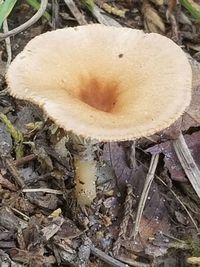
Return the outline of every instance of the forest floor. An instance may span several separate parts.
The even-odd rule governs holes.
[[[34,15],[35,11],[28,1],[18,1],[7,18],[7,27],[2,28],[0,36],[0,179],[0,267],[23,267],[21,266],[48,267],[52,266],[88,267],[115,266],[119,267],[132,266],[150,266],[167,267],[200,266],[200,105],[200,6],[195,6],[193,1],[179,1],[170,0],[166,3],[161,0],[142,1],[132,0],[121,1],[116,0],[76,1],[49,0],[45,14],[36,22],[26,29],[5,39],[3,33],[22,25]],[[193,70],[193,97],[190,106],[180,119],[168,129],[147,138],[142,138],[133,142],[121,142],[101,143],[95,153],[99,167],[97,185],[97,196],[90,207],[80,207],[77,203],[75,194],[73,150],[66,133],[45,117],[40,109],[28,102],[16,100],[8,94],[5,76],[6,70],[10,63],[32,38],[47,31],[92,23],[99,23],[139,29],[164,35],[176,42],[187,54]],[[192,4],[193,9],[184,7],[184,2]]]

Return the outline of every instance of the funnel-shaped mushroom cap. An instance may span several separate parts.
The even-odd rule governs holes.
[[[20,53],[12,63],[7,74],[7,79],[11,94],[17,98],[29,100],[41,106],[49,117],[61,127],[82,136],[104,141],[127,140],[150,135],[169,126],[182,114],[190,102],[191,94],[191,81],[192,77],[190,65],[183,51],[174,43],[170,39],[154,33],[146,34],[142,31],[125,28],[108,27],[96,24],[73,28],[63,29],[45,33],[31,40],[22,53]]]

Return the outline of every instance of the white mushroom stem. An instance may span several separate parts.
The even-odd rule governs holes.
[[[75,189],[77,201],[80,205],[90,205],[96,196],[96,163],[93,161],[86,160],[82,159],[75,159],[75,177],[76,185]]]

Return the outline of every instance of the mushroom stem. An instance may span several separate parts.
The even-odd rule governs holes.
[[[87,205],[89,207],[96,196],[96,176],[97,170],[96,161],[94,160],[95,156],[94,152],[95,152],[99,143],[95,140],[91,140],[77,135],[72,133],[68,133],[69,141],[72,145],[74,153],[74,159],[75,181],[75,193],[78,204],[82,206]]]
[[[76,185],[75,189],[76,195],[77,200],[80,205],[90,205],[96,196],[96,165],[95,161],[91,161],[83,159],[75,159],[74,163],[75,165],[75,177]]]

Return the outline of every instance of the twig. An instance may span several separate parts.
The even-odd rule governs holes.
[[[63,191],[59,190],[52,189],[48,188],[37,188],[33,189],[23,189],[22,192],[27,193],[38,192],[49,193],[61,195],[63,194]]]
[[[116,267],[129,267],[129,265],[123,263],[113,258],[97,248],[93,246],[91,246],[91,253],[95,256],[99,258],[103,261],[111,266]]]
[[[6,188],[10,190],[11,191],[17,191],[17,190],[16,186],[7,179],[5,179],[0,173],[0,184],[1,186]]]
[[[29,154],[31,155],[28,155],[13,161],[13,164],[16,166],[20,166],[33,160],[37,158],[38,157],[34,154]]]
[[[14,164],[13,165],[13,160],[11,159],[5,158],[7,159],[3,159],[3,160],[5,163],[7,168],[11,174],[13,178],[14,178],[16,183],[22,188],[24,187],[24,180],[22,176],[18,171]]]
[[[64,1],[70,10],[73,15],[76,19],[77,21],[80,25],[84,25],[88,24],[84,17],[75,4],[73,0],[64,0]]]
[[[181,133],[178,138],[173,143],[174,148],[177,156],[188,178],[190,182],[198,196],[200,199],[200,171],[195,162],[186,143],[182,133]]]
[[[7,60],[6,69],[8,68],[11,62],[12,58],[12,54],[11,45],[10,39],[8,36],[5,40],[6,46],[7,56]],[[3,30],[5,34],[7,34],[9,30],[8,29],[7,19],[5,19],[3,23]]]
[[[29,217],[23,213],[18,210],[18,209],[11,207],[11,211],[12,210],[16,213],[22,216],[24,220],[29,221],[30,219],[30,217]]]
[[[139,267],[150,267],[151,265],[147,263],[144,263],[136,261],[132,259],[121,256],[118,256],[117,258],[122,261],[130,265],[130,266]]]
[[[4,40],[6,38],[19,33],[22,31],[23,31],[31,26],[39,20],[44,13],[46,9],[48,2],[48,0],[41,0],[41,4],[40,7],[34,16],[26,22],[18,27],[6,33],[0,34],[0,41]]]
[[[154,178],[156,168],[158,163],[159,155],[160,154],[156,154],[152,156],[150,165],[149,169],[144,186],[142,194],[140,199],[136,216],[136,218],[132,233],[131,234],[131,238],[132,236],[134,240],[135,239],[138,233],[141,220],[143,211],[145,206],[146,201],[151,185]]]
[[[133,190],[131,185],[129,183],[127,186],[127,195],[125,201],[125,210],[124,214],[123,219],[120,225],[120,229],[117,240],[115,242],[113,246],[113,255],[116,257],[118,255],[121,245],[121,240],[125,238],[125,235],[127,231],[128,222],[132,213],[133,203]]]

